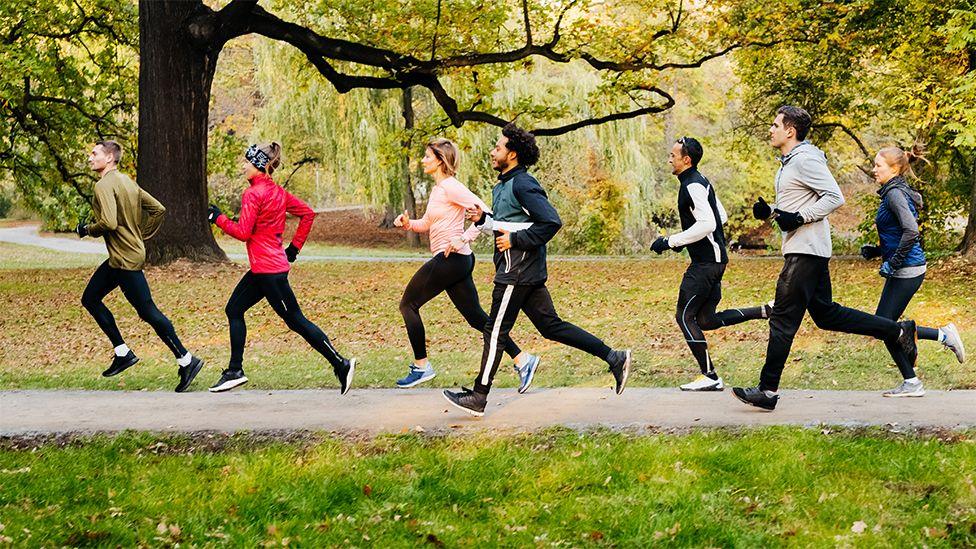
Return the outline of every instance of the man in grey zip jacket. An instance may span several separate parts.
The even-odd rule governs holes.
[[[561,220],[538,181],[526,170],[538,160],[539,151],[533,134],[510,124],[505,127],[491,154],[493,168],[500,172],[499,181],[493,189],[492,214],[475,209],[469,212],[469,216],[482,230],[495,236],[496,249],[494,255],[496,271],[490,316],[483,333],[484,344],[481,368],[472,390],[462,387],[461,391],[444,391],[445,398],[453,405],[475,416],[483,415],[492,382],[502,357],[502,342],[506,340],[521,309],[544,337],[582,350],[607,362],[614,377],[616,394],[620,394],[625,386],[631,362],[631,350],[615,351],[591,334],[561,319],[556,312],[547,287],[546,245],[562,226]],[[518,392],[523,392],[530,386],[538,361],[524,366],[528,371],[518,371],[521,382]]]
[[[785,105],[779,109],[770,130],[770,144],[781,151],[781,166],[775,178],[776,203],[770,206],[760,197],[753,207],[754,216],[759,219],[773,219],[783,232],[784,266],[777,283],[774,305],[770,318],[770,331],[766,359],[757,388],[733,388],[733,394],[745,403],[772,411],[777,404],[780,379],[796,333],[807,310],[820,329],[871,336],[886,342],[894,360],[900,369],[914,366],[917,355],[915,325],[913,321],[898,322],[841,306],[833,301],[828,263],[832,253],[828,215],[845,203],[840,189],[828,168],[824,153],[805,139],[812,123],[810,115],[804,109]]]

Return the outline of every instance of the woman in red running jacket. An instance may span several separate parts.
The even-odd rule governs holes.
[[[273,181],[271,175],[280,163],[281,149],[277,142],[262,145],[251,145],[245,153],[244,173],[251,186],[244,191],[239,219],[235,222],[222,213],[215,205],[210,204],[208,219],[227,234],[245,243],[250,267],[234,290],[225,308],[230,327],[231,355],[229,365],[218,382],[210,388],[211,393],[226,391],[247,382],[242,365],[246,331],[244,313],[262,299],[266,299],[275,312],[283,319],[289,328],[302,336],[309,344],[329,361],[340,384],[341,394],[345,394],[351,386],[356,360],[343,358],[333,346],[322,330],[303,315],[287,278],[291,262],[294,262],[310,231],[315,215],[312,209]],[[294,237],[286,249],[281,249],[286,213],[299,217],[300,221]]]

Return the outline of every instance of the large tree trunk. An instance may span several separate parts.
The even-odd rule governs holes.
[[[401,142],[403,154],[401,161],[401,175],[403,208],[409,213],[411,219],[417,218],[416,200],[413,191],[410,169],[411,136],[415,123],[415,115],[413,105],[413,95],[411,87],[405,87],[402,92],[402,112],[404,119],[404,126],[406,131],[404,140]],[[411,246],[420,247],[420,235],[412,231],[407,231],[407,239]]]
[[[972,169],[970,176],[972,187],[970,193],[970,199],[968,220],[962,242],[959,249],[962,255],[972,260],[976,260],[976,153],[974,153]]]
[[[212,33],[204,18],[194,24],[195,17],[209,11],[200,1],[139,0],[140,55],[139,104],[138,183],[161,202],[167,209],[165,222],[155,237],[147,242],[147,261],[152,264],[159,264],[182,258],[198,261],[226,260],[226,256],[214,240],[206,215],[208,203],[207,170],[208,119],[211,88],[219,48],[203,46],[199,38]]]

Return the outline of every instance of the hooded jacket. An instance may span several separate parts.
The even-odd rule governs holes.
[[[920,243],[920,235],[917,222],[918,211],[922,206],[922,196],[909,186],[903,177],[896,176],[883,185],[878,191],[881,201],[875,220],[880,239],[882,257],[895,270],[911,267],[918,267],[926,264],[926,257]]]
[[[845,200],[837,183],[827,165],[826,154],[811,143],[804,141],[780,159],[781,165],[775,178],[776,200],[775,207],[784,211],[799,212],[805,223],[791,232],[783,232],[782,254],[803,254],[830,258],[832,254],[830,227],[827,216],[844,204]]]

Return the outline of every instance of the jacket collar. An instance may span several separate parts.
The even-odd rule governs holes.
[[[911,190],[903,176],[899,175],[889,180],[889,181],[880,187],[877,192],[878,192],[879,196],[884,196],[891,190],[897,187],[902,188],[906,190]]]
[[[519,165],[514,168],[502,174],[499,174],[498,178],[500,182],[505,182],[513,178],[518,174],[527,172],[527,167]]]
[[[691,178],[699,173],[696,167],[691,167],[680,173],[676,175],[679,181],[683,183],[687,181]]]
[[[251,185],[264,184],[274,184],[273,179],[268,175],[264,173],[258,173],[248,181]]]
[[[802,151],[805,145],[811,145],[810,141],[802,141],[795,146],[786,154],[778,158],[782,165],[784,165],[790,161],[795,155]]]

